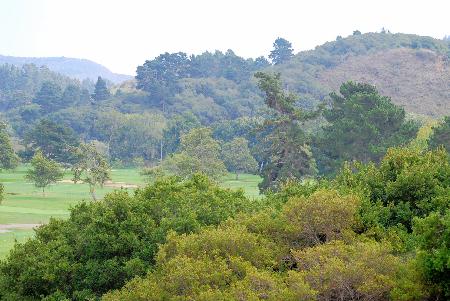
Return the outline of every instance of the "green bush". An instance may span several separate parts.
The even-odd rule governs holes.
[[[203,176],[195,175],[191,179],[183,181],[178,178],[161,179],[130,196],[126,191],[117,191],[107,195],[103,201],[91,203],[83,202],[73,208],[69,219],[64,221],[53,219],[47,224],[36,230],[36,237],[23,244],[17,244],[6,259],[0,266],[0,300],[38,300],[43,297],[60,296],[75,300],[84,300],[98,296],[110,290],[119,288],[127,281],[138,275],[143,275],[154,265],[158,244],[165,242],[167,231],[174,231],[179,234],[197,232],[203,226],[216,225],[241,211],[249,212],[258,205],[244,197],[243,191],[233,191],[221,188]]]

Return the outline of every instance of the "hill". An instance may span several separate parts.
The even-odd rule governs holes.
[[[345,38],[338,37],[335,41],[328,42],[309,51],[304,51],[297,54],[287,63],[272,67],[273,71],[280,72],[287,87],[300,95],[303,103],[307,106],[312,106],[326,99],[329,93],[337,90],[342,82],[350,80],[364,82],[376,85],[383,95],[390,96],[393,102],[404,107],[407,112],[421,114],[433,117],[439,117],[450,113],[450,59],[449,41],[414,35],[405,34],[377,33],[355,34]]]
[[[371,83],[378,87],[382,94],[390,96],[395,103],[404,107],[407,111],[435,117],[450,114],[450,65],[444,57],[431,50],[397,49],[391,49],[386,51],[358,57],[351,57],[337,67],[319,73],[318,81],[331,91],[337,89],[342,82],[350,80]]]
[[[86,59],[82,59],[62,57],[22,57],[4,56],[0,55],[0,65],[5,64],[11,64],[17,66],[21,66],[27,64],[33,64],[37,66],[46,66],[53,71],[67,76],[81,80],[88,78],[92,80],[96,80],[98,76],[109,80],[114,83],[118,83],[133,78],[130,75],[118,74],[112,72],[102,65]]]

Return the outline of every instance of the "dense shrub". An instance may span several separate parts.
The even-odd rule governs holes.
[[[358,191],[367,197],[370,203],[370,207],[363,216],[363,222],[370,222],[366,220],[377,211],[379,215],[378,223],[385,227],[400,224],[410,230],[413,217],[418,216],[423,217],[434,211],[443,212],[450,207],[449,197],[450,193],[450,164],[445,150],[441,149],[423,152],[413,148],[393,148],[388,150],[379,167],[372,163],[366,165],[362,164],[346,165],[336,179],[337,184],[352,190]]]
[[[220,188],[201,175],[197,175],[185,182],[175,178],[162,179],[130,196],[126,191],[117,191],[106,196],[103,201],[92,203],[83,202],[71,210],[70,218],[66,221],[51,220],[49,224],[41,227],[36,231],[36,237],[23,244],[16,245],[7,258],[0,266],[0,300],[35,300],[54,294],[75,300],[83,300],[100,295],[112,289],[118,288],[136,275],[144,275],[154,263],[154,259],[159,243],[164,243],[167,231],[174,231],[178,233],[189,233],[198,231],[202,226],[216,225],[241,211],[251,211],[256,205],[245,198],[242,191],[235,192]]]

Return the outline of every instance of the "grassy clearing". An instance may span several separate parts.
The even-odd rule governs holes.
[[[28,167],[24,165],[13,171],[4,171],[0,172],[0,182],[5,185],[5,199],[0,206],[0,224],[38,224],[47,223],[51,217],[60,218],[67,218],[69,215],[69,208],[73,206],[82,200],[91,200],[88,185],[78,183],[74,184],[68,181],[72,178],[68,172],[64,178],[64,182],[55,184],[47,188],[44,196],[41,190],[37,188],[31,183],[27,182],[24,178]],[[261,180],[259,176],[243,174],[239,176],[239,180],[235,180],[235,175],[231,174],[223,179],[222,185],[227,188],[236,189],[242,188],[248,197],[259,197],[259,193],[257,185]],[[12,229],[5,232],[0,232],[0,258],[3,258],[11,248],[16,240],[21,243],[33,235],[33,231],[29,229]],[[141,186],[145,185],[145,178],[140,175],[138,169],[112,169],[112,179],[114,183],[133,184]],[[97,195],[100,199],[107,193],[112,191],[117,188],[109,187],[105,187],[97,190]],[[131,191],[134,189],[127,189]]]
[[[4,233],[0,233],[0,259],[5,257],[16,242],[20,243],[25,241],[30,238],[34,235],[34,231],[32,230],[11,230],[11,231]]]

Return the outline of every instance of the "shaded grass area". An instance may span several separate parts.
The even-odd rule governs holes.
[[[5,233],[0,233],[0,258],[4,258],[5,257],[16,242],[20,243],[24,242],[30,238],[34,235],[34,231],[32,230],[11,230]]]
[[[69,214],[69,208],[74,206],[82,200],[91,201],[88,185],[79,183],[75,184],[70,182],[71,176],[68,171],[64,178],[65,181],[52,185],[45,190],[45,197],[42,191],[24,179],[28,166],[24,165],[13,171],[0,171],[0,182],[4,184],[5,188],[5,198],[0,207],[0,224],[40,224],[47,223],[51,217],[58,218],[68,218]],[[258,184],[261,180],[260,176],[244,174],[239,176],[239,180],[235,180],[235,175],[231,174],[223,178],[221,186],[232,189],[238,189],[242,188],[247,196],[251,198],[259,196]],[[15,241],[22,242],[33,235],[33,230],[28,230],[12,229],[7,232],[0,233],[0,258],[3,258],[12,247]],[[145,178],[139,174],[139,169],[112,169],[112,180],[116,183],[133,184],[141,186],[145,186]],[[107,187],[97,189],[97,197],[102,199],[105,194],[119,188]],[[134,190],[128,188],[129,192]]]
[[[260,196],[258,185],[262,180],[261,176],[256,175],[246,174],[239,175],[238,181],[234,174],[230,174],[223,178],[221,185],[224,187],[234,189],[238,189],[242,188],[244,191],[247,197],[254,198],[259,198]]]

